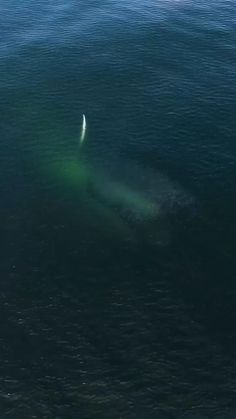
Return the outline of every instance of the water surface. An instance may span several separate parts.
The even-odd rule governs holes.
[[[232,0],[196,1],[107,1],[102,4],[96,1],[10,1],[2,0],[0,17],[1,205],[2,234],[1,265],[1,378],[0,403],[1,417],[48,418],[231,418],[235,417],[235,343],[235,294],[236,178],[235,113],[236,107],[235,34],[236,6]],[[123,215],[122,229],[110,227],[105,216],[93,225],[94,217],[87,218],[69,188],[45,170],[45,162],[61,162],[65,156],[78,154],[78,138],[83,113],[87,116],[88,126],[85,154],[94,167],[104,170],[107,179],[115,179],[163,205],[165,213],[155,225],[144,222],[141,228],[127,211]]]

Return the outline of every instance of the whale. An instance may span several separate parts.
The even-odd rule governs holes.
[[[192,201],[192,197],[176,182],[172,181],[167,175],[129,159],[124,159],[118,164],[106,164],[93,162],[86,153],[87,133],[87,123],[85,114],[83,114],[77,150],[73,153],[65,151],[64,153],[44,158],[43,170],[49,182],[54,185],[54,190],[57,190],[58,202],[68,203],[74,215],[79,219],[79,223],[91,228],[97,228],[103,235],[109,232],[110,236],[128,240],[137,240],[137,237],[154,239],[154,243],[163,243],[169,241],[168,216],[183,206],[189,205]]]

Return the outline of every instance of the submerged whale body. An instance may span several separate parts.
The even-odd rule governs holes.
[[[53,159],[48,159],[45,163],[47,174],[60,191],[61,196],[67,195],[78,213],[79,217],[89,225],[99,227],[101,231],[109,230],[111,235],[133,238],[139,230],[148,236],[155,236],[155,241],[158,242],[158,232],[166,230],[166,219],[169,213],[177,210],[179,206],[189,204],[192,200],[182,188],[162,174],[141,165],[128,160],[122,161],[122,165],[113,165],[105,168],[98,164],[93,164],[85,157],[83,148],[83,153],[79,150],[78,156],[63,155]],[[83,114],[83,122],[79,144],[81,149],[86,136],[86,118]]]

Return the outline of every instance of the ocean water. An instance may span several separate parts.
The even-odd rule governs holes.
[[[0,103],[1,219],[2,229],[0,276],[0,418],[150,419],[155,418],[236,418],[236,259],[236,141],[236,3],[232,0],[164,0],[98,1],[50,0],[28,1],[2,0],[0,6]],[[84,147],[78,147],[83,113],[88,121]]]

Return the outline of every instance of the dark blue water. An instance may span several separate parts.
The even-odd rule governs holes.
[[[2,224],[0,306],[0,418],[139,418],[234,418],[236,414],[236,281],[236,222],[236,118],[236,3],[232,0],[186,0],[104,1],[29,1],[1,0],[0,10],[1,218]],[[88,127],[83,149],[78,150],[82,114],[86,115]]]

